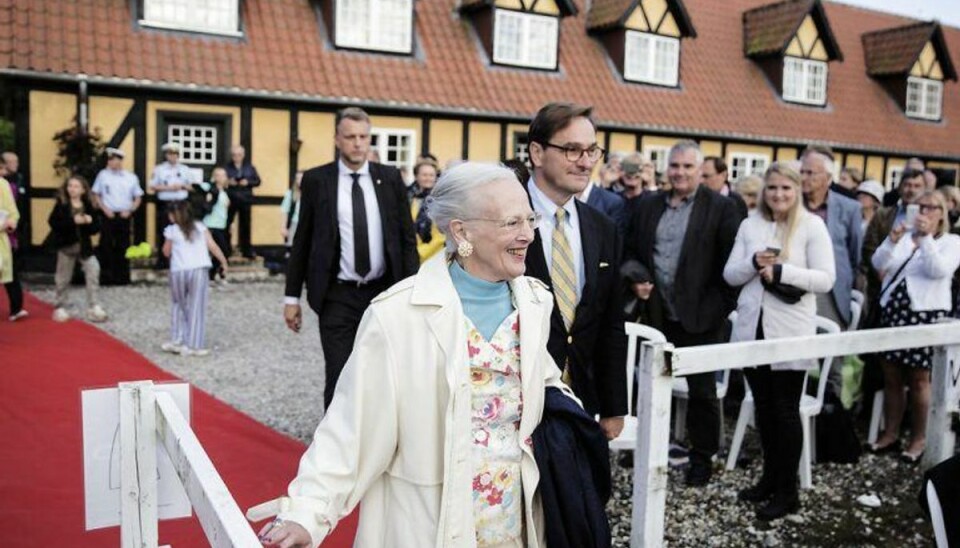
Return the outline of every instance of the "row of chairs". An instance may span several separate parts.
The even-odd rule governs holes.
[[[802,488],[807,489],[812,487],[811,463],[816,459],[816,418],[822,410],[829,372],[838,358],[828,357],[823,360],[820,367],[816,395],[808,395],[805,391],[799,403],[803,429],[803,447],[799,470]],[[668,342],[663,333],[647,325],[626,322],[625,329],[628,339],[628,348],[626,364],[628,399],[632,406],[634,381],[637,363],[641,363],[643,347],[639,342],[646,340],[656,343]],[[742,403],[726,463],[726,469],[731,471],[735,468],[747,427],[755,424],[753,396],[747,386]],[[685,431],[686,404],[689,392],[686,380],[682,377],[675,377],[673,381],[672,393],[676,401],[674,432],[676,439],[682,439]],[[632,411],[625,419],[624,429],[620,436],[609,443],[614,451],[633,450],[636,446],[637,424],[636,411]],[[863,294],[854,290],[851,326],[858,326],[862,310]],[[834,321],[818,316],[816,322],[818,333],[838,333],[842,330]],[[717,381],[717,396],[722,402],[728,390],[730,370],[724,370]],[[721,414],[720,446],[724,443],[723,418]],[[736,312],[732,312],[730,321],[736,320]],[[882,390],[880,394],[882,410]]]

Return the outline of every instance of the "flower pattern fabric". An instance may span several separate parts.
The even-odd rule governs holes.
[[[472,454],[475,472],[472,485],[477,546],[494,546],[506,544],[522,545],[523,523],[523,496],[520,478],[522,454],[519,437],[519,428],[522,411],[522,399],[520,366],[519,315],[515,310],[501,324],[489,343],[467,319],[467,341],[472,389],[472,426],[474,443]]]

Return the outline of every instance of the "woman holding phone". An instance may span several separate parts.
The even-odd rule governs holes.
[[[950,233],[946,202],[941,194],[935,191],[926,191],[914,203],[917,213],[912,215],[908,208],[906,221],[895,226],[873,255],[872,264],[877,271],[884,273],[880,295],[880,327],[892,327],[933,323],[947,315],[951,305],[951,279],[960,262],[960,236]],[[890,351],[881,354],[884,382],[885,430],[869,450],[877,454],[900,450],[899,431],[906,403],[904,389],[905,381],[909,381],[912,413],[911,438],[907,447],[901,454],[901,461],[916,465],[924,453],[927,415],[930,403],[930,375],[932,347]]]
[[[731,341],[745,341],[808,335],[815,335],[816,293],[830,292],[835,280],[835,267],[832,242],[824,222],[817,216],[808,212],[801,203],[801,181],[799,173],[780,163],[775,163],[765,173],[756,214],[746,218],[740,226],[733,249],[724,270],[724,280],[732,286],[741,287]],[[773,520],[799,509],[797,478],[802,445],[802,428],[799,412],[799,402],[804,386],[805,371],[816,363],[812,360],[798,360],[745,369],[744,373],[754,396],[757,423],[764,458],[762,475],[757,485],[739,492],[738,499],[750,502],[767,502],[757,512],[758,519]]]

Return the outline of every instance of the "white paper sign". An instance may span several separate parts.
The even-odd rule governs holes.
[[[99,389],[83,390],[81,395],[82,411],[84,478],[86,529],[90,530],[120,525],[120,432],[119,391],[117,387]],[[157,501],[159,519],[172,519],[192,516],[191,505],[165,449],[158,440],[157,448],[158,488]],[[153,384],[154,391],[169,393],[185,418],[189,421],[190,411],[189,384],[185,383]]]

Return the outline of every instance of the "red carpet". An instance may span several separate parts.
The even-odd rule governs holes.
[[[176,379],[124,344],[96,328],[77,320],[58,325],[50,319],[52,308],[28,294],[26,306],[32,316],[21,322],[10,324],[5,292],[0,291],[0,446],[0,547],[9,548],[36,546],[104,547],[119,546],[119,527],[84,532],[84,517],[80,390],[84,388],[110,386],[122,381],[143,380],[165,381]],[[192,428],[242,510],[280,495],[296,471],[304,445],[270,429],[194,387],[192,394]],[[208,546],[198,520],[192,518],[159,522],[159,544],[170,544],[175,548]],[[356,513],[339,526],[324,547],[344,547],[352,545],[356,522]]]

